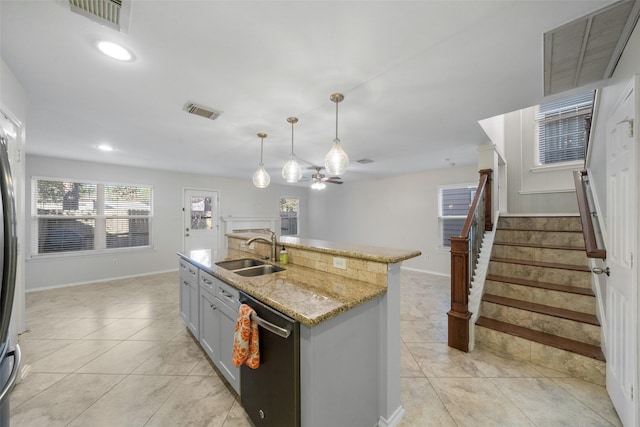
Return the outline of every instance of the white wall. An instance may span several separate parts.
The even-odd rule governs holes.
[[[508,181],[508,213],[578,213],[578,208],[572,171],[582,169],[582,165],[560,170],[539,168],[535,168],[536,146],[536,128],[534,119],[535,109],[533,107],[509,113],[504,115],[505,136],[505,153],[507,165]]]
[[[119,183],[152,185],[154,190],[153,251],[137,251],[58,258],[29,258],[31,247],[31,227],[30,208],[25,215],[27,244],[26,285],[27,290],[67,285],[176,269],[177,265],[176,253],[182,248],[182,191],[186,187],[218,189],[220,200],[220,215],[274,217],[279,216],[279,198],[284,195],[300,197],[301,206],[301,227],[306,223],[307,189],[273,184],[265,189],[256,189],[248,176],[246,180],[228,179],[184,173],[127,167],[28,155],[26,172],[29,188],[32,176],[40,176],[56,178],[84,179]],[[27,206],[31,206],[30,189],[27,193]]]
[[[347,182],[342,186],[328,184],[327,189],[321,192],[309,192],[309,237],[332,241],[353,242],[372,245],[418,250],[422,251],[422,256],[403,262],[404,267],[450,275],[450,254],[448,249],[438,249],[439,228],[438,217],[438,190],[440,185],[471,183],[477,184],[479,177],[476,165],[467,167],[457,167],[373,180],[354,182]]]

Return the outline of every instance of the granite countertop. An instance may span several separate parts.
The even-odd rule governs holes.
[[[396,263],[422,255],[420,251],[395,248],[388,248],[369,245],[353,244],[312,239],[306,239],[290,236],[281,236],[278,240],[278,245],[284,245],[288,247],[305,249],[340,256],[347,256],[367,260],[388,263]],[[245,239],[259,236],[269,238],[268,234],[240,232],[226,234],[227,236]]]
[[[308,327],[312,327],[365,302],[385,294],[386,286],[348,278],[292,264],[281,265],[270,261],[264,263],[285,267],[284,271],[253,277],[243,277],[216,265],[220,261],[252,257],[234,252],[232,256],[226,251],[196,250],[187,254],[177,253],[184,259],[225,282],[263,302]],[[283,243],[294,246],[282,238]]]

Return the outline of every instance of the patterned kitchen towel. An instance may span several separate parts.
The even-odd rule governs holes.
[[[258,324],[251,319],[251,315],[255,315],[255,311],[248,305],[242,304],[239,309],[238,317],[236,323],[234,337],[233,356],[232,361],[235,366],[241,366],[243,363],[253,369],[259,368],[260,363],[259,340]]]

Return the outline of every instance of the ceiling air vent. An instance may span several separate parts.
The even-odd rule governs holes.
[[[211,120],[214,120],[219,117],[222,113],[222,111],[217,110],[199,105],[191,102],[189,102],[184,106],[184,110],[191,114],[197,115]]]
[[[610,78],[613,73],[628,40],[640,15],[640,1],[619,1],[609,6],[550,31],[544,34],[544,96],[554,94]]]
[[[94,21],[122,32],[126,32],[128,25],[128,19],[130,2],[121,0],[69,0],[70,10],[86,17]]]

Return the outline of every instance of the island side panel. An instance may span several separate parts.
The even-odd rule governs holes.
[[[383,297],[379,297],[311,328],[301,325],[300,356],[301,424],[305,427],[348,426],[375,426],[380,416],[379,397],[380,382],[378,376],[372,373],[380,372],[380,305]]]
[[[381,335],[379,352],[381,356],[380,371],[380,418],[377,425],[381,427],[397,426],[404,415],[404,409],[401,403],[401,353],[400,316],[401,304],[400,298],[401,292],[401,263],[392,263],[388,265],[387,280],[387,292],[381,297],[382,301],[380,305]]]

